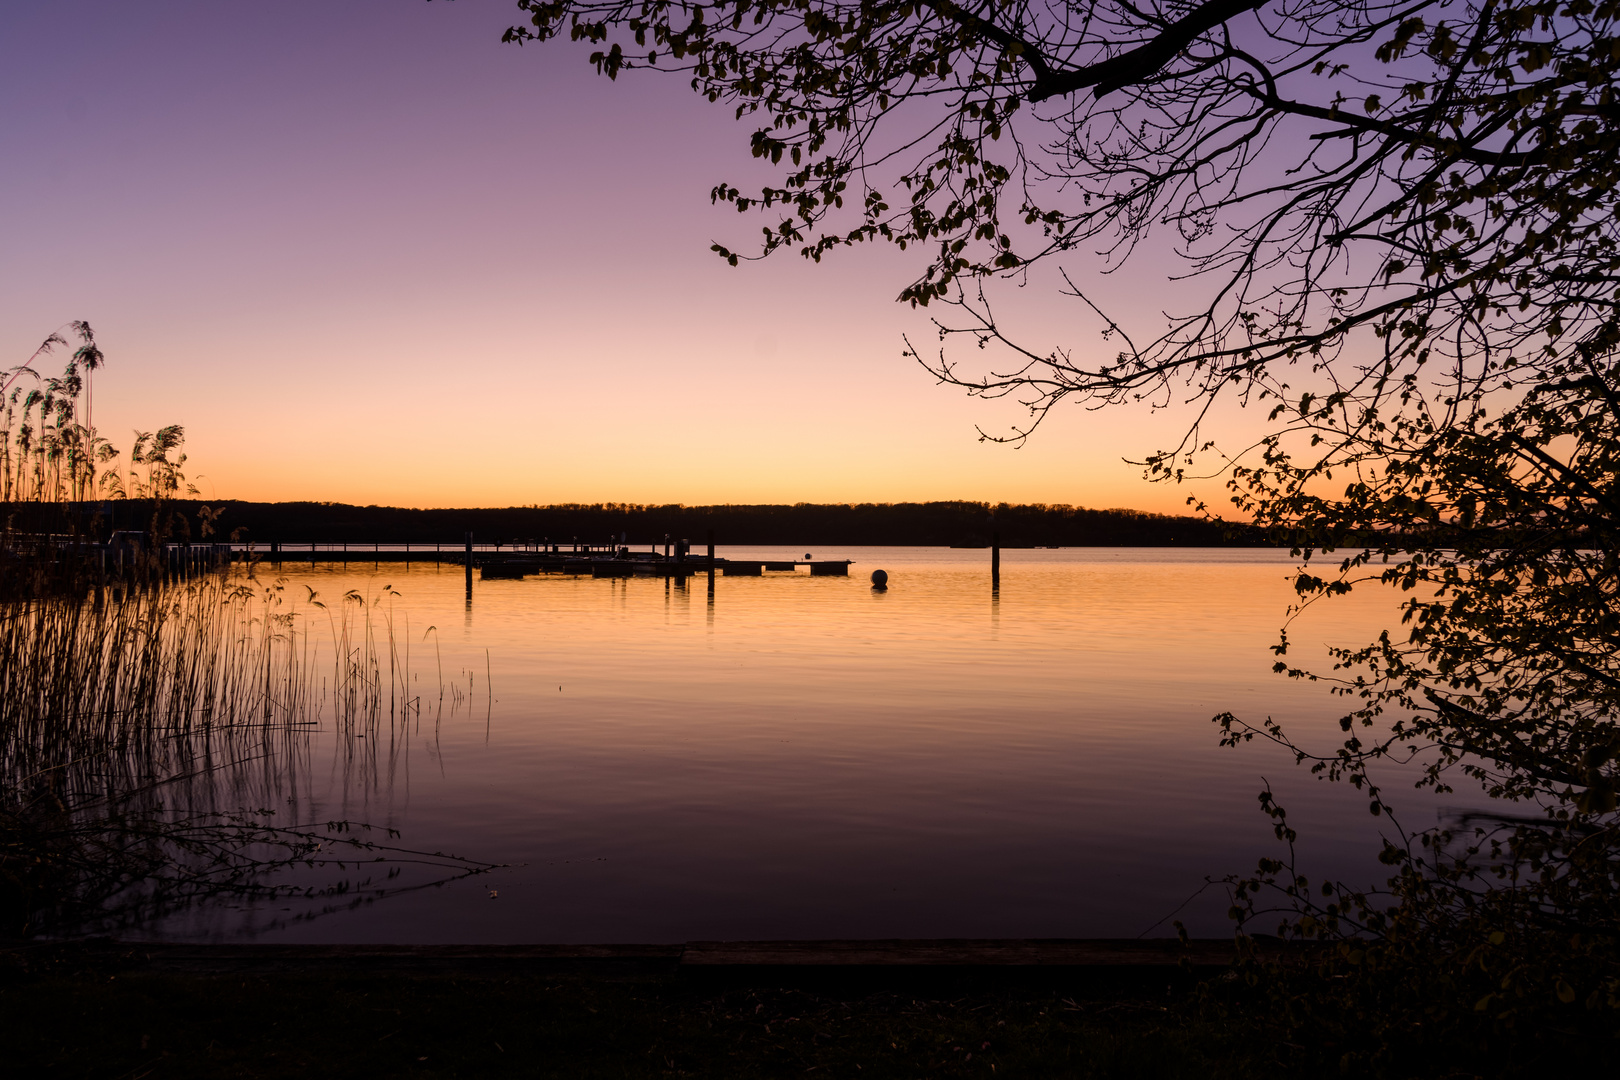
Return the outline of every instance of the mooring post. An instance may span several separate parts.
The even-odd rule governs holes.
[[[993,590],[999,591],[1000,567],[1000,556],[1001,552],[1000,545],[999,531],[992,530],[991,566],[992,586]]]
[[[473,533],[469,530],[465,535],[465,578],[466,598],[469,604],[472,598],[473,584]]]

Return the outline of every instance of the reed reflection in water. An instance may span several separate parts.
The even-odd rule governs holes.
[[[1226,710],[1336,737],[1339,707],[1321,688],[1272,675],[1270,647],[1292,593],[1286,552],[1244,550],[1094,549],[1004,552],[999,595],[991,597],[987,551],[877,548],[815,551],[815,557],[856,559],[851,578],[792,576],[706,580],[551,578],[478,582],[469,607],[459,567],[282,567],[284,583],[330,595],[391,585],[414,626],[439,626],[445,683],[469,705],[395,760],[395,786],[351,790],[336,759],[312,762],[309,804],[326,817],[356,808],[422,847],[518,865],[484,878],[265,933],[265,940],[434,942],[665,941],[732,938],[1134,936],[1159,925],[1209,876],[1245,871],[1274,843],[1254,797],[1268,779],[1301,831],[1307,873],[1374,881],[1377,828],[1357,793],[1314,781],[1287,756],[1257,745],[1222,751],[1211,716]],[[1377,634],[1394,599],[1354,598],[1292,628],[1295,655]],[[169,922],[160,933],[225,938],[258,932],[277,914],[264,905],[250,916]],[[1226,898],[1214,890],[1178,911],[1194,934],[1224,935]],[[1386,782],[1408,822],[1422,823],[1440,807]],[[790,559],[800,549],[721,549],[724,556]],[[874,592],[866,577],[876,567],[889,571],[889,589]]]
[[[137,928],[166,913],[227,899],[284,901],[284,909],[307,917],[318,906],[378,899],[412,885],[407,869],[454,875],[478,868],[461,860],[411,851],[353,821],[305,818],[312,763],[318,757],[343,791],[389,800],[400,755],[422,728],[424,701],[410,692],[409,655],[401,656],[387,590],[347,593],[328,605],[311,592],[298,601],[280,584],[265,584],[226,566],[173,581],[144,574],[106,588],[45,590],[0,604],[0,912],[6,934],[54,934]],[[429,700],[426,711],[435,722],[444,712],[442,700]],[[311,752],[324,729],[323,752]]]

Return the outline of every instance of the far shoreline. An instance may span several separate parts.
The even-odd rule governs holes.
[[[916,546],[988,548],[997,540],[1002,548],[1277,546],[1253,526],[1199,517],[1164,515],[1124,509],[1093,509],[1057,504],[993,504],[961,501],[917,503],[660,505],[615,503],[419,509],[309,501],[271,502],[183,499],[163,503],[188,523],[200,522],[203,508],[216,515],[214,534],[257,543],[276,541],[427,543],[460,541],[470,531],[479,543],[542,540],[599,542],[624,536],[634,543],[670,538],[730,545]],[[75,508],[112,529],[142,529],[149,522],[157,505],[145,499],[76,504]],[[2,508],[22,526],[23,505]]]

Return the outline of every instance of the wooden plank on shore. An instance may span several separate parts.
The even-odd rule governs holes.
[[[926,967],[976,969],[1161,969],[1186,962],[1197,968],[1225,967],[1236,958],[1235,944],[1229,939],[1196,939],[1183,943],[1175,939],[878,939],[870,940],[750,941],[698,941],[678,944],[377,945],[257,944],[215,944],[106,942],[96,947],[152,969],[188,972],[292,971],[310,969],[416,971],[547,971],[664,973],[779,968],[812,969],[906,969]],[[1260,938],[1254,942],[1260,953],[1274,955],[1300,953],[1301,946]]]
[[[1044,967],[1109,967],[1176,966],[1184,957],[1196,966],[1225,966],[1236,957],[1231,940],[1195,940],[1184,944],[1176,939],[1123,940],[1095,939],[964,939],[920,940],[886,940],[739,942],[689,942],[680,961],[683,967],[730,966],[885,966]]]
[[[539,970],[556,971],[632,970],[674,973],[684,947],[678,944],[492,945],[311,945],[138,943],[127,946],[151,969],[190,972],[283,971],[313,969],[415,971]]]

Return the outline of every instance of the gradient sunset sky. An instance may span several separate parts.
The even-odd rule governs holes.
[[[691,94],[680,78],[599,78],[578,48],[501,45],[499,36],[518,16],[512,0],[284,0],[262,5],[239,0],[15,0],[0,13],[0,368],[23,362],[43,336],[72,318],[92,323],[109,358],[96,383],[96,426],[124,448],[130,429],[185,424],[192,470],[204,497],[449,506],[608,501],[692,503],[970,499],[1182,511],[1188,490],[1146,484],[1128,463],[1176,434],[1179,416],[1062,408],[1022,450],[978,442],[974,424],[999,432],[1022,417],[1013,404],[969,400],[902,356],[902,335],[933,342],[926,315],[892,299],[918,268],[915,257],[886,248],[845,252],[816,267],[792,254],[732,269],[708,251],[714,240],[744,248],[764,220],[709,205],[708,190],[721,179],[748,188],[766,177],[747,155],[748,125]],[[1075,349],[1109,349],[1075,308],[1039,282],[1010,296],[1034,339]],[[1156,278],[1150,270],[1100,285],[1128,302],[1147,303]],[[1079,256],[1071,273],[1096,272]]]

